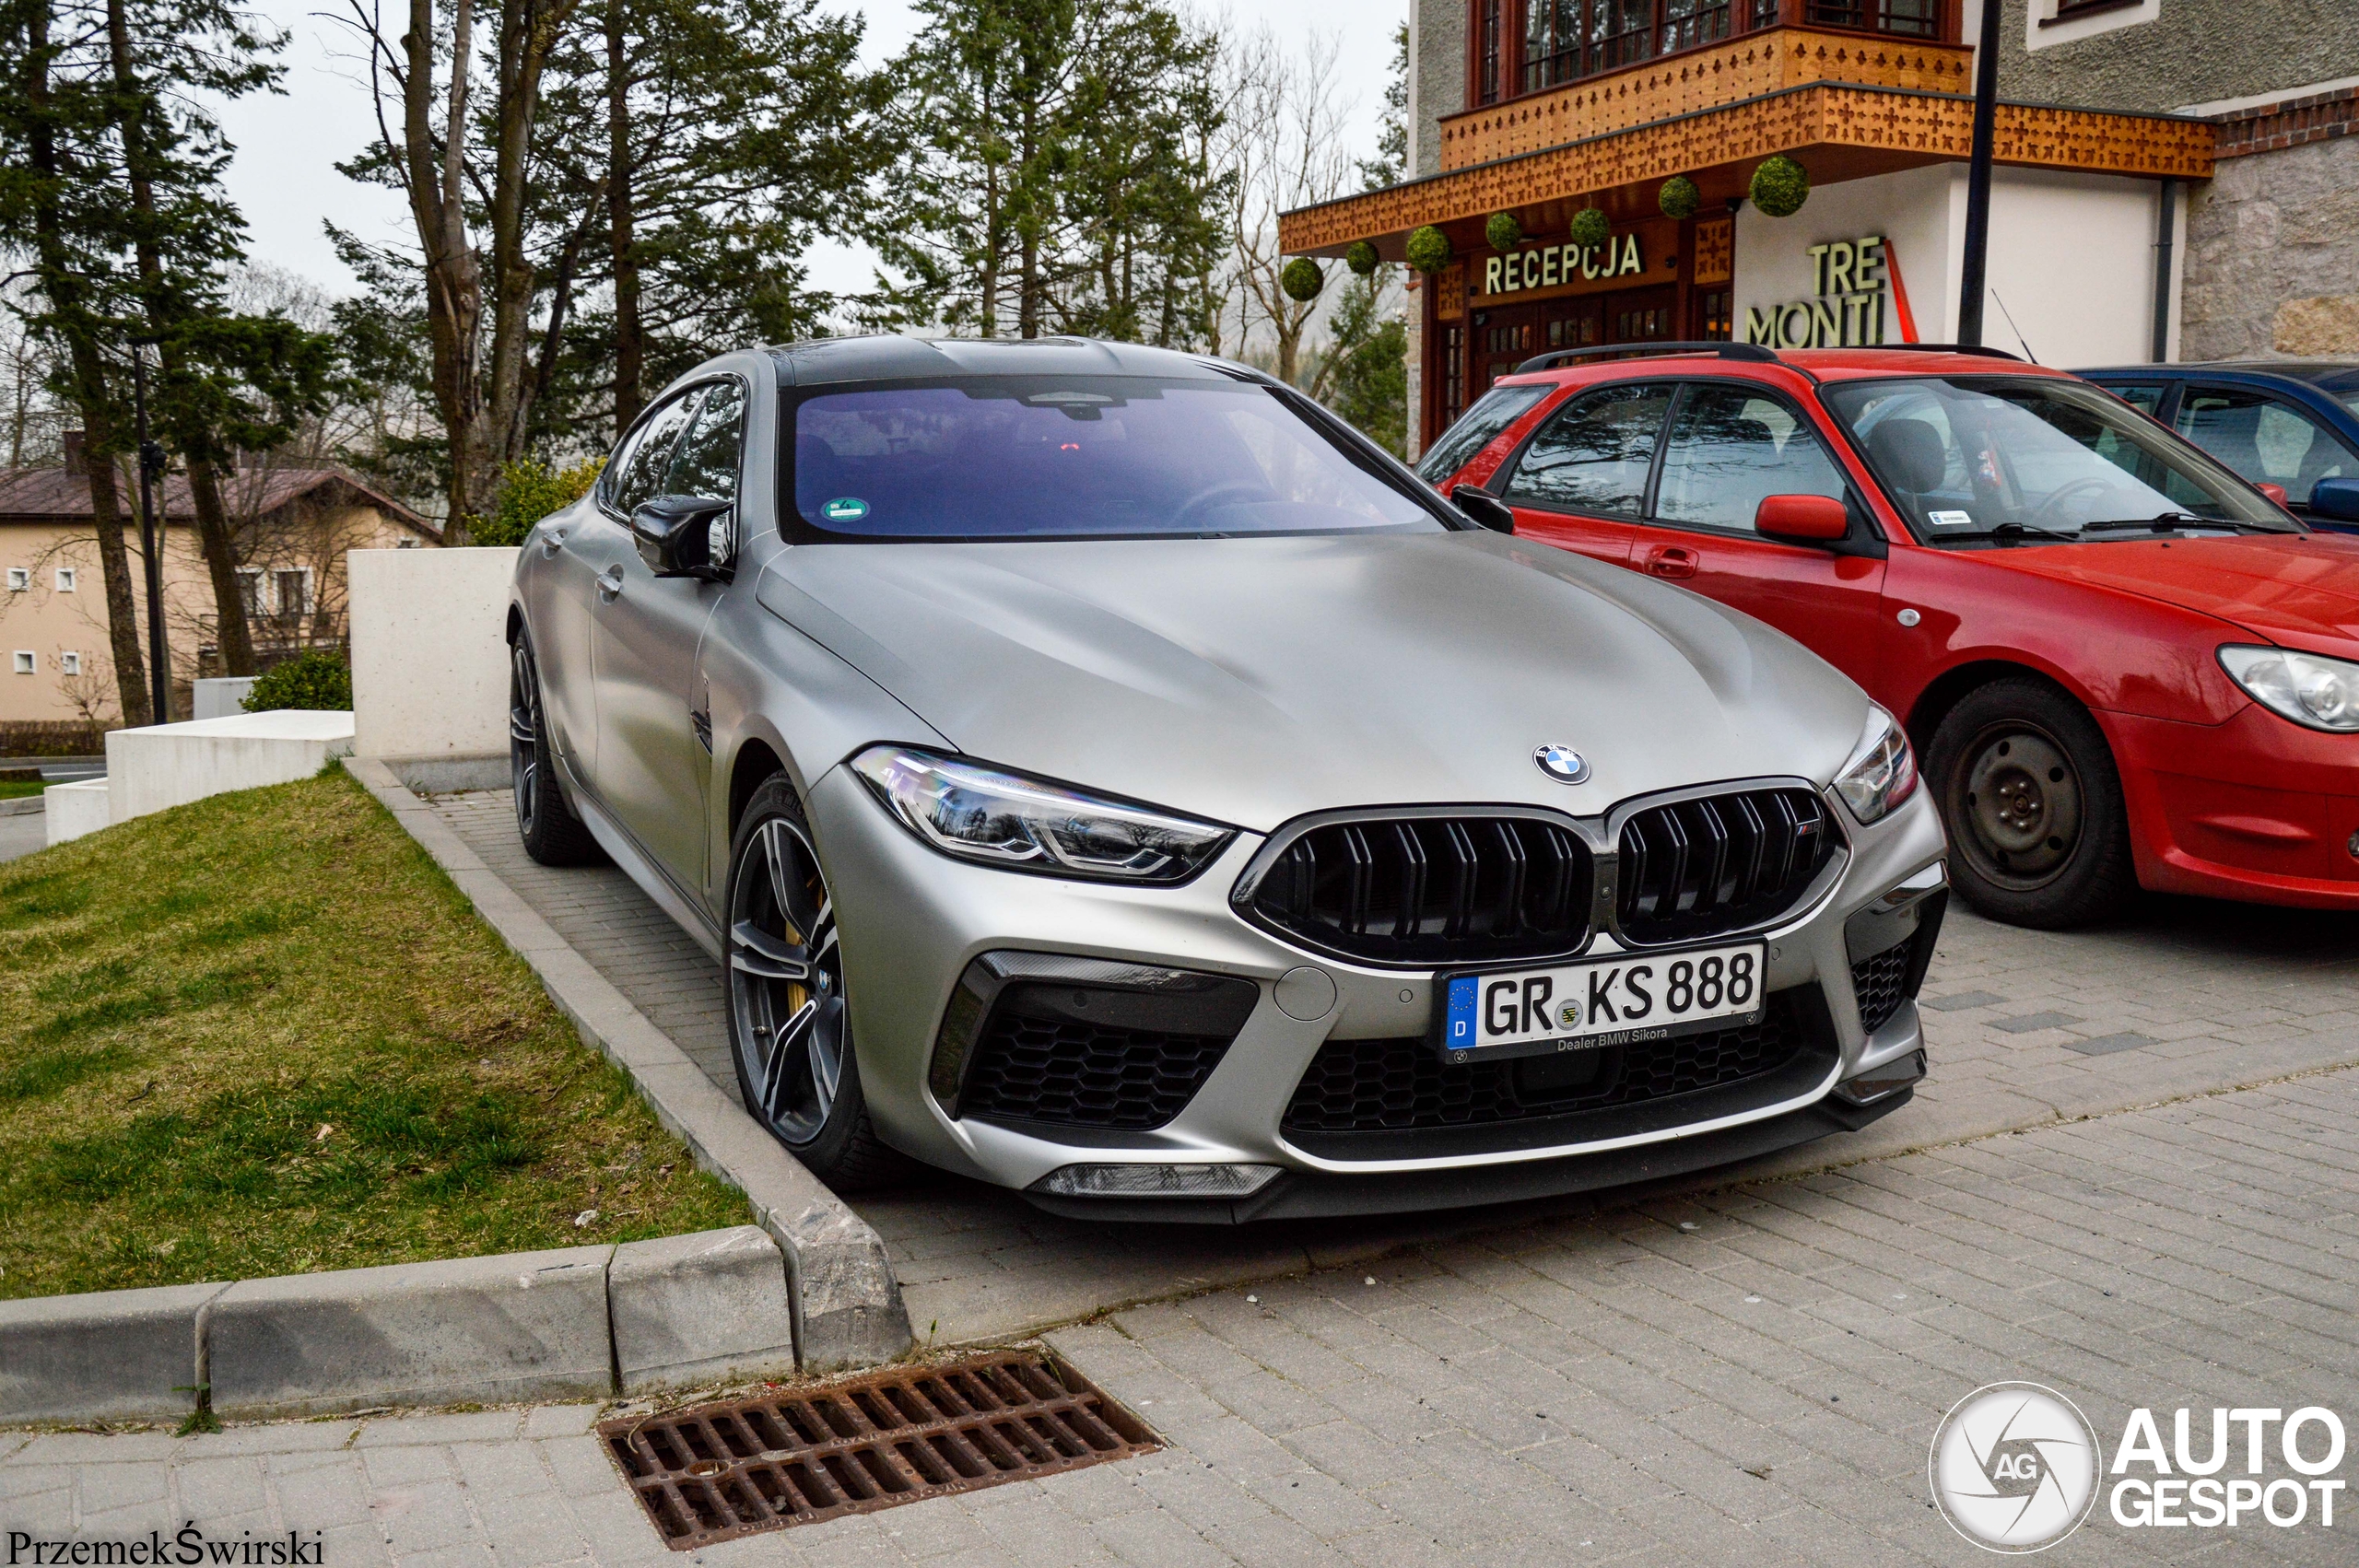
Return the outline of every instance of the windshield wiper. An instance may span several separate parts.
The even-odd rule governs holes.
[[[1995,541],[2004,544],[2012,544],[2033,539],[2070,543],[2080,542],[2077,534],[2039,528],[2015,521],[2004,521],[1987,529],[1958,532],[1944,531],[1934,533],[1932,543],[1943,544],[1964,541]]]
[[[2157,532],[2177,532],[2182,524],[2229,530],[2254,525],[2229,519],[2209,519],[2180,511],[2166,511],[2150,518],[2091,521],[2081,525],[2083,532],[2139,529],[2146,529]]]

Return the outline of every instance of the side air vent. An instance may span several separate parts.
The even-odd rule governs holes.
[[[1423,967],[1543,958],[1577,952],[1588,939],[1594,870],[1589,848],[1569,826],[1532,817],[1459,813],[1343,821],[1314,825],[1292,837],[1261,872],[1241,883],[1235,901],[1245,917],[1317,949],[1370,964]]]
[[[1837,827],[1816,794],[1802,788],[1767,788],[1699,798],[1648,808],[1629,818],[1619,834],[1619,892],[1617,913],[1620,934],[1635,944],[1655,944],[1693,941],[1767,923],[1794,907],[1841,847]]]

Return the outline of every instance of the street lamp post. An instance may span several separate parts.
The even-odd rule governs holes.
[[[1995,135],[1995,116],[2001,12],[2001,0],[1983,0],[1976,63],[1976,88],[1961,274],[1961,289],[1956,341],[1962,345],[1979,345],[1983,340],[1984,302],[1986,297],[1991,173]]]
[[[132,346],[140,502],[140,527],[145,562],[148,627],[147,649],[150,680],[152,722],[159,724],[170,722],[169,650],[163,615],[162,527],[155,510],[154,484],[166,466],[162,447],[150,439],[145,389],[144,346],[156,339],[135,336]]]

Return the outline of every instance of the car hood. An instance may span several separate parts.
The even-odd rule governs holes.
[[[2148,540],[2031,547],[1989,552],[1989,559],[2007,567],[2060,580],[2079,582],[2158,600],[2236,624],[2271,640],[2350,658],[2359,641],[2359,540],[2314,532],[2306,535],[2248,535]]]
[[[1783,636],[1711,603],[1617,568],[1489,533],[1249,539],[800,545],[773,557],[757,591],[762,603],[874,679],[968,756],[1261,831],[1312,810],[1393,803],[1522,802],[1592,814],[1626,797],[1700,782],[1771,774],[1829,779],[1859,743],[1868,703],[1850,681]],[[1591,763],[1591,780],[1567,788],[1540,773],[1532,753],[1544,743],[1574,746]]]

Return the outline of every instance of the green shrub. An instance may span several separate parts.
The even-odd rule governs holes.
[[[1452,261],[1452,249],[1447,236],[1438,228],[1428,225],[1413,231],[1406,243],[1406,258],[1410,265],[1427,275],[1439,273]]]
[[[1700,192],[1693,181],[1684,176],[1674,176],[1663,182],[1659,192],[1659,207],[1664,216],[1675,219],[1684,219],[1694,215],[1700,207]]]
[[[1781,155],[1773,155],[1755,168],[1750,185],[1751,198],[1757,209],[1772,218],[1790,216],[1803,205],[1811,190],[1807,173],[1797,162]]]
[[[1604,244],[1610,237],[1610,225],[1607,216],[1601,208],[1591,205],[1576,214],[1570,221],[1569,235],[1573,241],[1582,246],[1592,247]]]
[[[1287,263],[1281,275],[1280,283],[1287,296],[1299,302],[1307,303],[1317,298],[1324,285],[1324,274],[1316,262],[1307,257],[1299,257]]]
[[[1364,277],[1373,275],[1381,262],[1380,255],[1374,244],[1366,240],[1353,242],[1346,252],[1345,259],[1347,267],[1356,275]]]
[[[1485,225],[1485,239],[1495,251],[1504,253],[1513,250],[1521,243],[1524,233],[1520,222],[1511,213],[1503,212],[1491,215]]]
[[[348,710],[353,707],[350,669],[340,652],[313,649],[304,651],[260,674],[241,704],[246,712],[295,709],[312,710]]]
[[[586,494],[603,469],[604,459],[601,456],[561,470],[554,470],[531,458],[504,466],[491,516],[473,520],[470,532],[472,544],[487,546],[520,545],[534,525],[542,519],[571,504]]]

